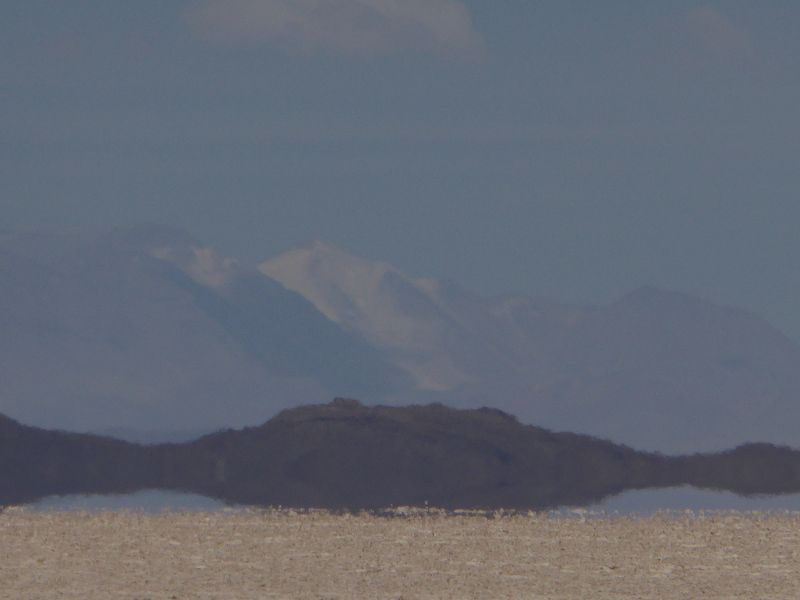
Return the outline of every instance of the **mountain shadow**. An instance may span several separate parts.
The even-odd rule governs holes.
[[[44,430],[26,426],[4,417],[0,418],[0,504],[24,503],[52,494],[122,493],[149,488],[191,492],[237,504],[346,509],[377,509],[395,505],[429,505],[447,508],[482,508],[547,509],[567,505],[589,505],[626,490],[685,485],[726,490],[742,494],[774,494],[800,491],[800,452],[767,444],[749,444],[724,453],[674,457],[646,453],[588,436],[556,432],[520,424],[514,417],[495,409],[457,410],[440,405],[397,407],[367,407],[354,400],[338,399],[327,405],[313,405],[287,410],[259,427],[217,432],[187,443],[143,446],[104,437]]]

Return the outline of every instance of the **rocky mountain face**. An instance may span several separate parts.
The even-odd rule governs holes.
[[[330,245],[315,243],[261,263],[260,271],[302,295],[345,330],[363,338],[416,381],[418,397],[439,400],[455,406],[492,405],[514,413],[526,422],[614,439],[638,448],[674,452],[717,450],[755,439],[800,446],[800,348],[764,321],[743,310],[721,306],[686,295],[644,287],[605,307],[574,307],[523,296],[481,298],[450,282],[408,277],[390,265],[354,257]],[[409,401],[408,394],[396,397],[398,402]]]
[[[127,439],[188,439],[189,433],[259,423],[283,409],[340,395],[393,405],[436,401],[462,408],[493,406],[517,415],[522,422],[612,439],[639,449],[671,452],[715,451],[753,441],[800,446],[800,347],[753,314],[664,290],[641,288],[606,306],[580,307],[520,295],[484,298],[450,282],[408,276],[390,264],[356,257],[334,246],[318,242],[288,252],[250,269],[172,228],[145,226],[92,236],[0,234],[0,411],[29,424],[80,431],[125,432]]]
[[[189,443],[141,446],[98,436],[47,431],[22,425],[0,416],[0,505],[27,502],[50,494],[130,492],[139,489],[156,488],[196,493],[233,503],[307,508],[378,509],[401,505],[491,509],[496,508],[536,509],[588,505],[625,490],[688,484],[749,494],[787,493],[800,490],[800,452],[765,444],[749,445],[721,454],[672,457],[646,453],[586,436],[554,432],[520,423],[513,417],[496,409],[456,410],[439,405],[400,407],[365,407],[356,401],[340,399],[326,405],[305,406],[285,411],[259,427],[215,433]]]

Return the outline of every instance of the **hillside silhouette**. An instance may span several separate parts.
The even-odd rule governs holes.
[[[673,457],[643,452],[589,436],[554,432],[520,423],[512,416],[494,409],[458,410],[439,405],[398,407],[366,406],[354,400],[337,399],[328,404],[305,406],[285,411],[258,427],[217,432],[187,443],[144,446],[104,437],[39,429],[0,416],[0,505],[19,504],[56,494],[122,493],[151,488],[197,493],[235,504],[348,509],[375,509],[396,505],[429,505],[450,508],[512,508],[543,509],[591,504],[622,491],[687,484],[745,494],[774,494],[800,491],[800,451],[768,444],[748,444],[724,453]]]

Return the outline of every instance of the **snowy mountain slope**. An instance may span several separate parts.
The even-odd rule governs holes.
[[[539,346],[553,343],[581,313],[581,309],[552,305],[521,297],[487,301],[450,282],[411,278],[389,264],[355,257],[330,244],[315,242],[308,246],[296,249],[260,264],[259,270],[310,301],[324,314],[347,330],[356,333],[390,357],[392,361],[412,375],[421,390],[447,391],[481,381],[518,377],[545,362],[544,357],[533,366],[530,359],[539,353]]]
[[[403,375],[380,359],[365,342],[354,338],[319,313],[309,302],[273,281],[219,257],[178,230],[146,226],[99,236],[4,236],[0,246],[0,411],[30,424],[81,430],[98,430],[112,428],[175,430],[239,426],[261,421],[281,409],[314,399],[322,401],[336,394],[378,397],[403,385]]]
[[[443,402],[458,407],[494,406],[519,416],[523,422],[610,438],[639,448],[676,452],[715,450],[754,440],[800,446],[800,347],[752,313],[672,292],[644,287],[604,307],[576,307],[519,295],[485,299],[450,282],[410,277],[388,263],[357,258],[329,244],[316,243],[268,260],[252,271],[175,229],[141,226],[95,236],[1,235],[0,243],[0,411],[30,424],[80,430],[199,430],[258,423],[287,407],[328,400],[335,395],[357,397],[369,403]]]
[[[517,295],[485,300],[453,283],[408,277],[389,264],[357,258],[329,244],[315,243],[261,263],[259,270],[310,300],[318,309],[349,331],[359,335],[412,376],[426,399],[437,399],[458,406],[493,405],[518,415],[527,422],[606,437],[647,449],[670,451],[716,450],[747,441],[759,440],[800,445],[800,348],[766,322],[745,311],[717,305],[691,296],[644,287],[605,307],[574,307]]]

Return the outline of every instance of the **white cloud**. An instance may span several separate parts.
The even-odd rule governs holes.
[[[296,50],[315,52],[330,51],[366,55],[412,49],[443,54],[461,55],[474,53],[480,49],[481,41],[472,24],[469,12],[461,0],[199,0],[189,9],[188,18],[196,33],[206,40],[227,43],[269,43]]]

